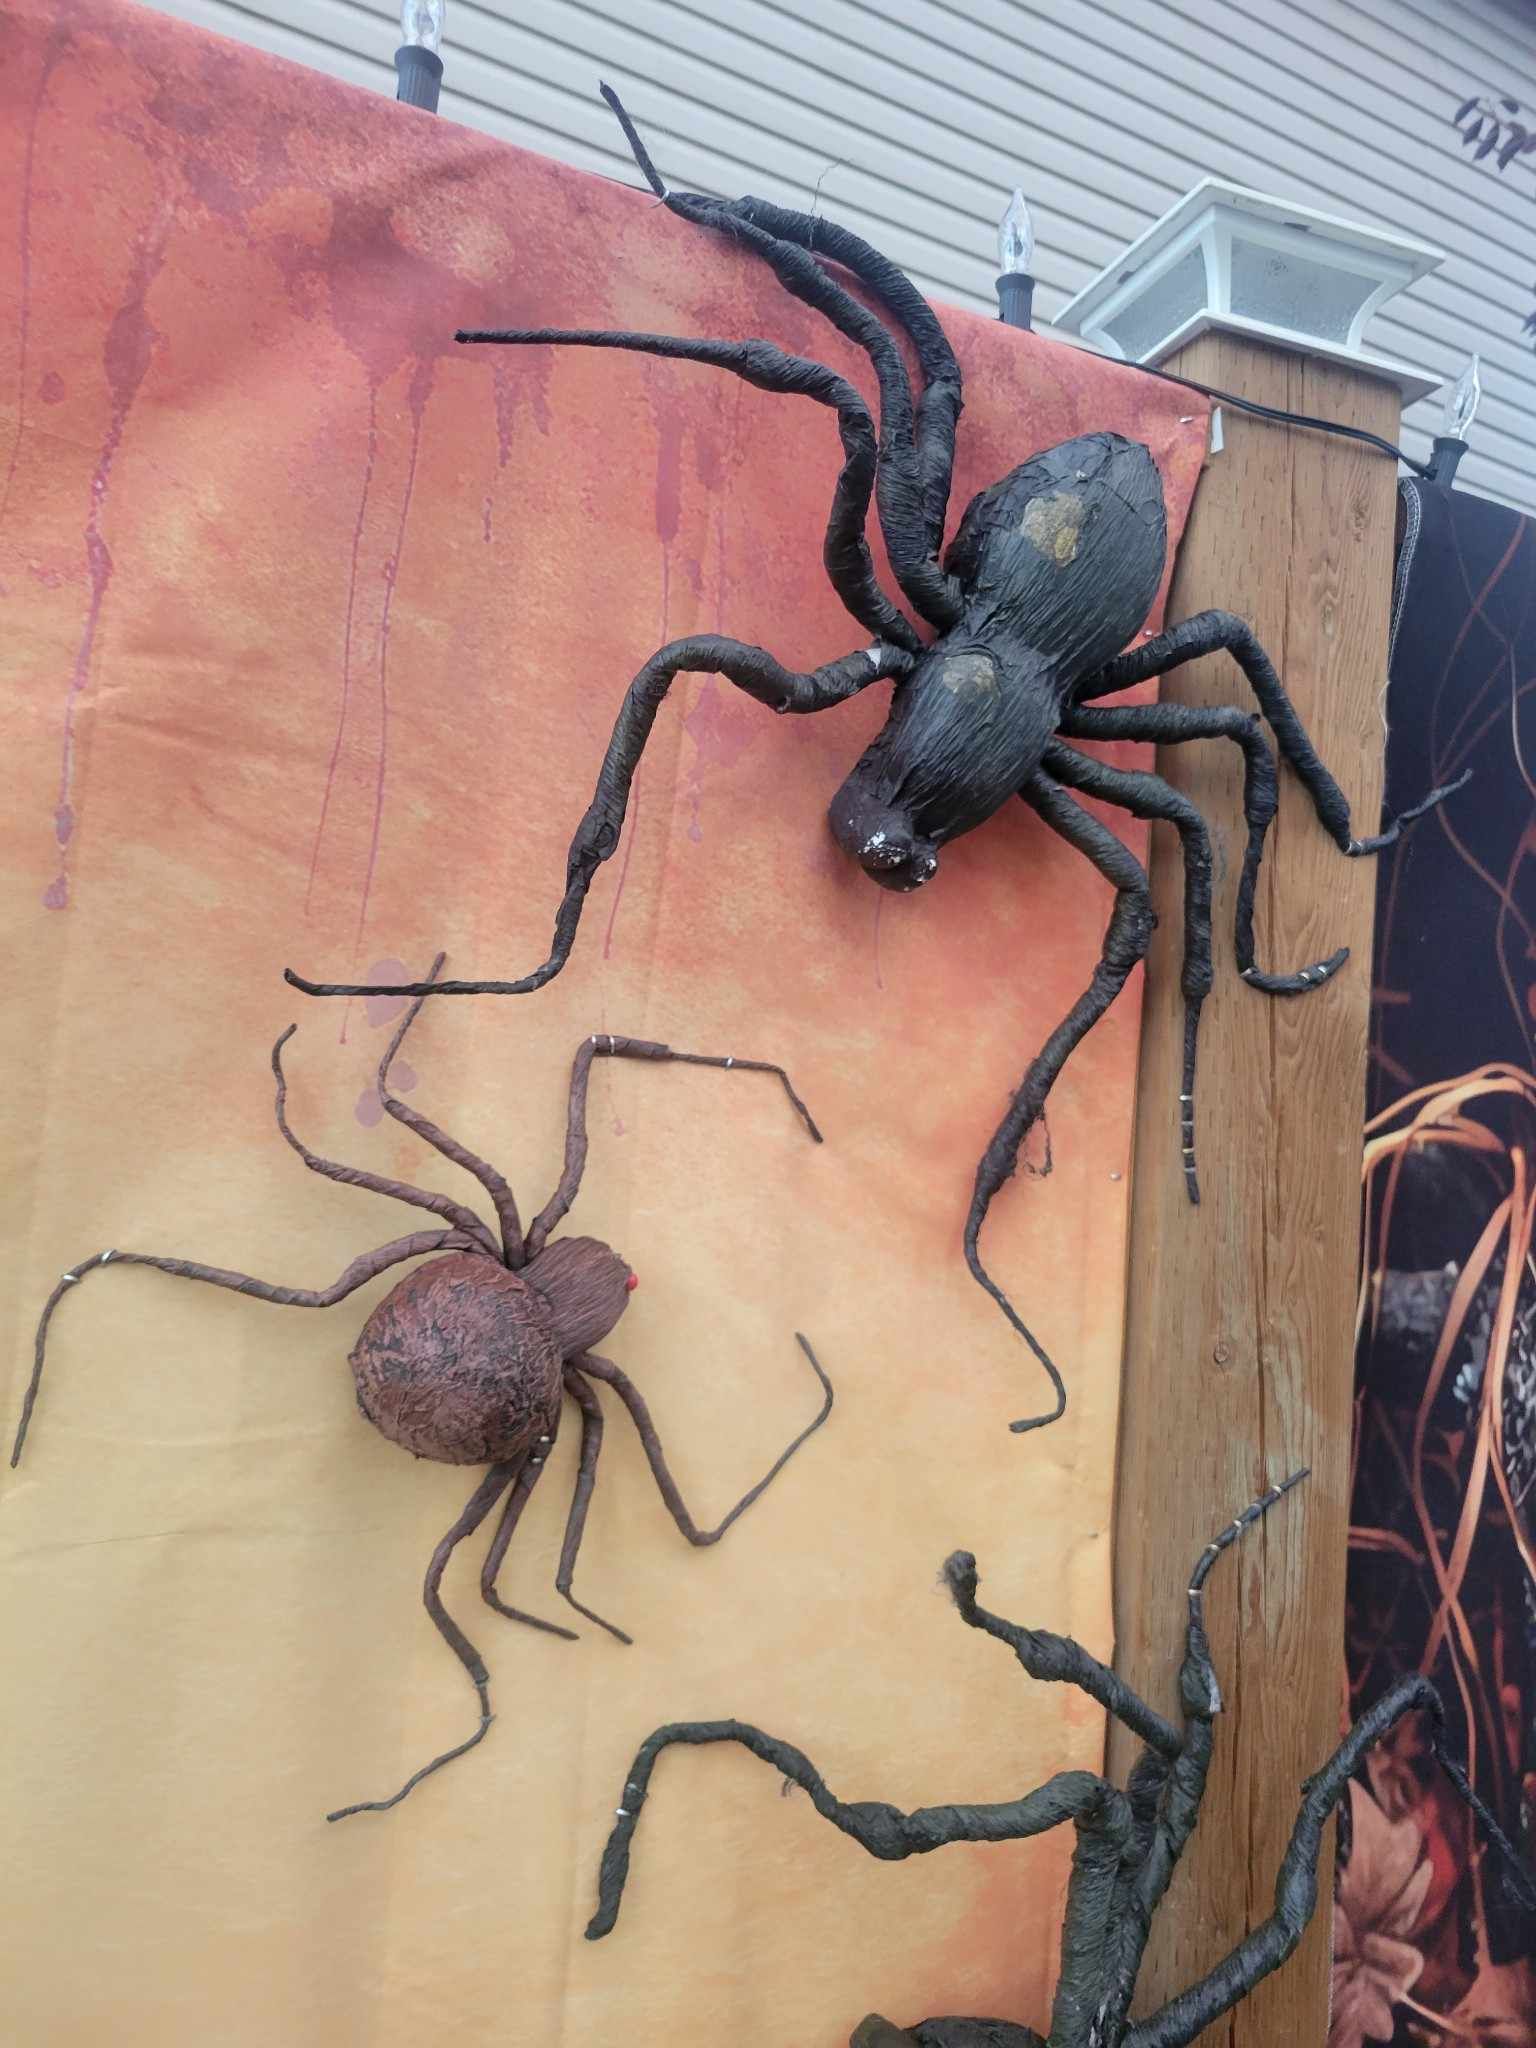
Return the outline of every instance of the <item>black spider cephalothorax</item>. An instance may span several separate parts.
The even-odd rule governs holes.
[[[517,981],[452,981],[434,992],[524,994],[547,983],[566,964],[593,874],[617,849],[636,768],[662,702],[678,674],[717,673],[775,712],[810,713],[836,706],[881,679],[895,683],[888,719],[829,805],[835,840],[883,888],[909,892],[932,879],[944,844],[982,824],[1016,796],[1096,867],[1117,895],[1093,979],[1029,1067],[979,1164],[963,1237],[968,1266],[1048,1373],[1056,1404],[1015,1431],[1055,1420],[1066,1406],[1061,1376],[979,1258],[980,1229],[1068,1057],[1110,1005],[1149,946],[1153,923],[1147,874],[1125,846],[1075,799],[1079,791],[1177,829],[1185,865],[1184,1049],[1179,1118],[1187,1193],[1196,1202],[1194,1098],[1198,1018],[1212,981],[1210,838],[1200,812],[1159,775],[1115,768],[1073,742],[1229,740],[1244,752],[1246,844],[1237,899],[1234,946],[1243,980],[1272,996],[1302,994],[1331,978],[1348,949],[1291,974],[1266,974],[1255,962],[1251,915],[1265,836],[1277,809],[1277,773],[1258,717],[1234,708],[1098,707],[1094,701],[1220,649],[1233,655],[1324,826],[1347,856],[1377,852],[1449,790],[1436,790],[1374,838],[1353,837],[1348,802],[1312,747],[1271,662],[1242,620],[1219,610],[1197,615],[1125,654],[1154,601],[1167,556],[1163,484],[1149,450],[1110,432],[1082,436],[1035,455],[974,498],[941,560],[962,395],[960,366],[932,308],[897,266],[838,224],[758,200],[669,193],[615,94],[602,88],[653,191],[682,219],[728,236],[869,355],[879,390],[879,429],[859,392],[828,367],[770,344],[611,331],[530,329],[459,333],[465,343],[578,345],[631,350],[720,367],[769,392],[805,396],[836,411],[844,452],[822,550],[828,578],[844,606],[876,642],[803,674],[787,670],[766,650],[711,634],[674,641],[654,654],[629,685],[588,809],[573,839],[549,959]],[[913,611],[937,636],[930,644],[878,584],[864,529],[872,496],[894,576]],[[915,353],[923,379],[917,399],[894,335],[822,260],[850,272],[892,319]],[[308,981],[289,971],[288,980],[311,995],[379,994],[378,987]],[[422,983],[383,992],[422,994]]]
[[[964,1551],[947,1560],[943,1576],[963,1620],[1009,1646],[1029,1677],[1075,1685],[1126,1726],[1144,1746],[1124,1790],[1090,1771],[1063,1771],[1037,1789],[1004,1803],[931,1806],[908,1813],[881,1801],[842,1801],[801,1750],[753,1726],[734,1721],[670,1724],[642,1743],[626,1781],[600,1868],[597,1909],[585,1932],[595,1941],[614,1929],[629,1871],[632,1841],[660,1754],[673,1745],[738,1744],[806,1792],[815,1811],[876,1858],[895,1861],[958,1843],[1000,1843],[1031,1837],[1070,1822],[1076,1835],[1048,2036],[1011,2021],[953,2016],[925,2020],[908,2032],[873,2014],[856,2028],[850,2048],[1183,2048],[1291,1955],[1314,1912],[1323,1828],[1369,1750],[1406,1714],[1422,1710],[1429,1720],[1433,1755],[1508,1864],[1509,1882],[1526,1910],[1536,1909],[1536,1894],[1518,1856],[1445,1746],[1443,1709],[1434,1688],[1417,1673],[1399,1680],[1356,1724],[1330,1759],[1302,1786],[1299,1812],[1276,1880],[1274,1911],[1196,1984],[1134,2024],[1128,2015],[1154,1917],[1200,1817],[1221,1701],[1203,1620],[1203,1585],[1216,1558],[1302,1477],[1299,1471],[1254,1502],[1204,1550],[1190,1578],[1185,1654],[1179,1682],[1181,1726],[1168,1720],[1070,1638],[1013,1624],[979,1606],[977,1560]]]

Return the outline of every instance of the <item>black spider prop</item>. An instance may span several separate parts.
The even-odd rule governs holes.
[[[1266,834],[1277,808],[1277,772],[1258,717],[1234,708],[1100,707],[1095,701],[1220,649],[1233,655],[1325,828],[1347,856],[1375,853],[1458,784],[1436,790],[1374,837],[1354,837],[1346,798],[1315,752],[1269,659],[1243,621],[1221,610],[1199,614],[1125,654],[1159,589],[1167,549],[1161,478],[1148,448],[1106,431],[1079,437],[1038,454],[974,497],[940,562],[962,396],[960,368],[932,308],[896,266],[840,225],[749,197],[733,202],[667,190],[615,93],[602,88],[654,193],[682,220],[720,233],[767,264],[786,290],[817,310],[870,357],[879,393],[879,431],[861,394],[824,364],[788,354],[766,340],[731,341],[624,332],[529,329],[459,333],[460,342],[628,349],[722,368],[765,391],[807,397],[836,411],[844,453],[825,536],[822,561],[838,598],[876,643],[799,674],[762,649],[710,634],[676,640],[652,655],[629,686],[586,813],[574,836],[549,959],[520,980],[443,982],[438,994],[530,993],[566,964],[592,877],[618,846],[633,778],[662,701],[680,673],[717,673],[776,713],[814,713],[842,703],[882,678],[895,683],[887,720],[832,800],[828,815],[834,839],[880,887],[905,893],[932,880],[942,847],[1018,797],[1111,883],[1116,898],[1093,979],[1033,1060],[979,1164],[963,1236],[967,1265],[1047,1373],[1056,1399],[1050,1412],[1011,1424],[1016,1432],[1056,1420],[1066,1405],[1061,1375],[979,1258],[980,1229],[1068,1057],[1111,1004],[1148,948],[1154,921],[1144,868],[1076,799],[1084,793],[1178,830],[1185,869],[1184,1046],[1179,1119],[1187,1194],[1197,1202],[1194,1097],[1199,1013],[1212,982],[1210,837],[1199,811],[1157,774],[1115,768],[1072,742],[1229,740],[1243,751],[1247,837],[1237,901],[1234,944],[1242,979],[1269,995],[1300,995],[1330,980],[1348,949],[1287,975],[1264,972],[1255,962],[1252,905]],[[864,530],[872,496],[894,576],[913,611],[937,636],[930,644],[878,584]],[[923,381],[916,399],[895,334],[818,259],[829,259],[861,283],[912,347]],[[310,995],[378,993],[353,984],[317,984],[288,971],[287,980]]]
[[[278,1130],[311,1171],[436,1214],[442,1227],[414,1232],[354,1259],[335,1283],[323,1289],[290,1288],[184,1259],[106,1249],[64,1272],[43,1310],[11,1464],[19,1462],[39,1390],[50,1322],[61,1300],[92,1270],[135,1265],[233,1290],[276,1305],[321,1309],[336,1304],[392,1267],[424,1258],[374,1307],[350,1356],[360,1411],[382,1434],[420,1458],[490,1467],[433,1553],[423,1585],[427,1613],[470,1677],[481,1710],[474,1734],[417,1770],[393,1796],[338,1809],[328,1819],[392,1808],[425,1778],[480,1743],[491,1723],[489,1675],[481,1654],[445,1608],[439,1590],[452,1553],[502,1503],[501,1517],[481,1569],[481,1596],[497,1614],[573,1641],[575,1632],[509,1606],[497,1592],[497,1577],[515,1529],[556,1442],[565,1394],[581,1413],[580,1457],[555,1582],[573,1609],[627,1645],[632,1638],[579,1601],[572,1588],[605,1429],[596,1386],[607,1385],[629,1413],[663,1502],[690,1545],[711,1547],[761,1495],[832,1411],[833,1389],[805,1337],[796,1337],[824,1394],[819,1412],[714,1528],[697,1524],[673,1478],[647,1403],[628,1375],[593,1349],[615,1327],[638,1281],[623,1257],[592,1237],[551,1237],[577,1197],[587,1162],[586,1102],[592,1062],[603,1056],[775,1075],[813,1140],[822,1135],[781,1067],[754,1060],[677,1051],[663,1044],[603,1034],[582,1041],[572,1067],[563,1173],[553,1195],[524,1231],[512,1189],[499,1172],[388,1090],[389,1070],[424,1000],[420,996],[404,1016],[381,1060],[377,1089],[387,1113],[480,1183],[495,1209],[499,1232],[457,1199],[318,1157],[295,1135],[287,1119],[282,1051],[295,1026],[282,1033],[272,1052]],[[440,954],[427,980],[434,984],[444,962]]]
[[[1317,1904],[1317,1865],[1324,1826],[1366,1754],[1405,1714],[1421,1710],[1429,1717],[1434,1754],[1454,1787],[1511,1865],[1511,1881],[1528,1910],[1536,1909],[1536,1895],[1517,1855],[1445,1747],[1442,1705],[1433,1687],[1417,1674],[1402,1679],[1366,1713],[1302,1790],[1300,1809],[1276,1882],[1274,1912],[1198,1982],[1134,2025],[1127,2016],[1155,1914],[1200,1816],[1221,1700],[1203,1620],[1203,1586],[1216,1558],[1306,1474],[1299,1471],[1254,1502],[1204,1550],[1190,1578],[1185,1654],[1180,1675],[1181,1727],[1172,1724],[1070,1638],[1004,1621],[978,1604],[976,1558],[959,1551],[944,1564],[943,1576],[963,1620],[1008,1646],[1031,1678],[1075,1685],[1128,1727],[1144,1746],[1124,1790],[1085,1770],[1059,1773],[1043,1786],[1009,1802],[925,1807],[908,1814],[884,1802],[840,1800],[802,1750],[735,1720],[664,1725],[640,1745],[599,1868],[598,1908],[585,1932],[595,1941],[613,1930],[628,1874],[632,1842],[657,1760],[669,1746],[737,1743],[807,1793],[816,1811],[877,1859],[896,1861],[952,1844],[1016,1841],[1070,1822],[1076,1833],[1049,2036],[1007,2021],[951,2017],[926,2020],[909,2033],[872,2014],[853,2036],[853,2048],[1095,2048],[1181,2048],[1282,1964],[1295,1948]]]

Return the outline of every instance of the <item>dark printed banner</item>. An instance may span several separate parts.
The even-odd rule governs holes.
[[[1379,882],[1367,1137],[1347,1646],[1351,1712],[1358,1712],[1403,1671],[1423,1670],[1446,1701],[1451,1748],[1469,1755],[1476,1788],[1529,1856],[1536,1745],[1536,1577],[1531,1490],[1536,1473],[1536,1283],[1531,1244],[1536,1154],[1536,780],[1536,534],[1529,519],[1464,494],[1417,482],[1405,485],[1389,694],[1388,802],[1399,806],[1470,769],[1471,782],[1383,859]],[[1337,1899],[1331,2048],[1468,2040],[1508,2048],[1536,2043],[1536,1927],[1506,1896],[1499,1872],[1429,1754],[1429,1728],[1404,1723],[1351,1790],[1349,1842]]]

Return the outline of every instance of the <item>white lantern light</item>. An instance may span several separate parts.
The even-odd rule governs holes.
[[[1222,180],[1206,178],[1075,296],[1053,324],[1114,357],[1156,363],[1207,329],[1232,332],[1367,371],[1398,385],[1408,403],[1437,389],[1441,380],[1414,366],[1371,354],[1360,346],[1364,324],[1380,306],[1443,262],[1443,252],[1408,238],[1289,204]]]

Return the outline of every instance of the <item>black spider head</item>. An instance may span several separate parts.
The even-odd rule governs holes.
[[[910,812],[885,802],[855,774],[843,787],[829,809],[829,820],[835,841],[879,886],[898,893],[909,893],[930,880],[938,868],[937,844],[917,831]]]
[[[1147,447],[1111,432],[1076,437],[1031,458],[971,500],[946,557],[946,570],[963,585],[969,618],[979,610],[990,630],[1016,635],[1041,656],[1068,656],[1080,674],[1102,665],[1124,648],[1141,626],[1157,593],[1167,556],[1166,510],[1160,473]]]

